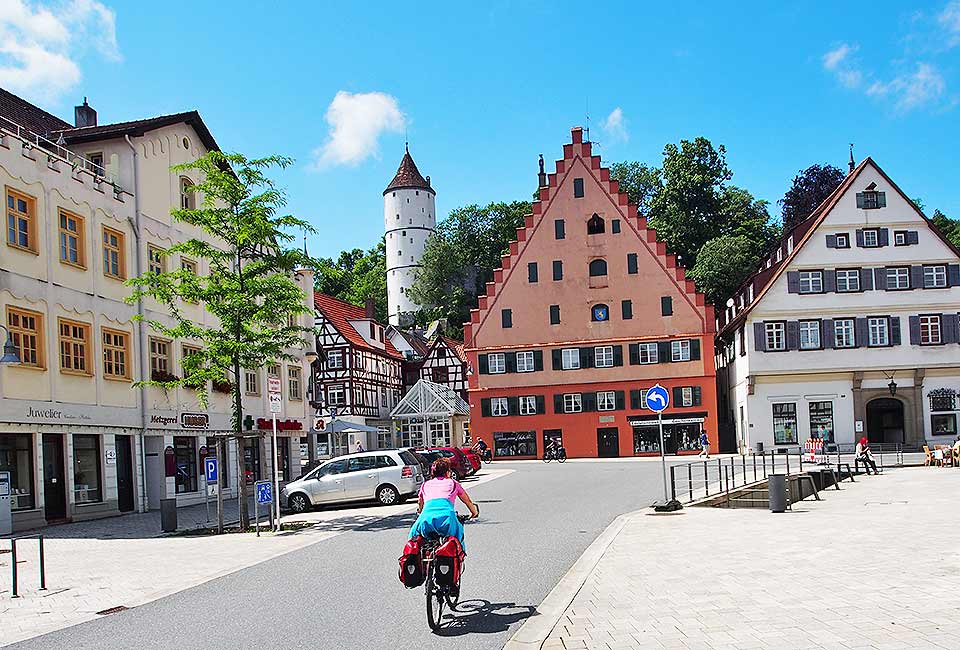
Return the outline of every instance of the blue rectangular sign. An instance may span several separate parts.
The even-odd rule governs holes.
[[[260,481],[255,484],[256,499],[258,504],[268,504],[273,502],[273,484],[269,481]]]
[[[206,479],[207,483],[216,483],[218,480],[218,465],[217,458],[213,457],[206,457],[204,463]]]

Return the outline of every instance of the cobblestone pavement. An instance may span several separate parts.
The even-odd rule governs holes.
[[[960,470],[921,467],[897,469],[843,484],[843,490],[822,492],[823,501],[796,503],[793,513],[771,514],[767,510],[687,508],[679,514],[657,515],[647,512],[631,516],[588,577],[542,647],[546,649],[685,648],[747,650],[960,648],[960,522],[956,496],[960,495]]]

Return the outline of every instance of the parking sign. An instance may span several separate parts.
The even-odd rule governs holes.
[[[217,457],[205,457],[204,463],[206,479],[207,483],[216,483],[218,480],[218,466]]]

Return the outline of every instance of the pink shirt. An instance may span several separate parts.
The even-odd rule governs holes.
[[[455,504],[457,497],[466,493],[459,482],[455,480],[447,478],[435,478],[425,482],[421,487],[419,491],[419,495],[425,503],[433,499],[445,499],[449,500],[451,504]]]

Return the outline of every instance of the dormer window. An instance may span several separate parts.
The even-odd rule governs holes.
[[[600,216],[594,213],[587,223],[587,231],[588,235],[604,234],[605,230],[605,222]]]
[[[863,192],[857,193],[856,198],[858,208],[863,209],[876,209],[886,207],[885,193],[876,190],[876,183],[870,183]]]

